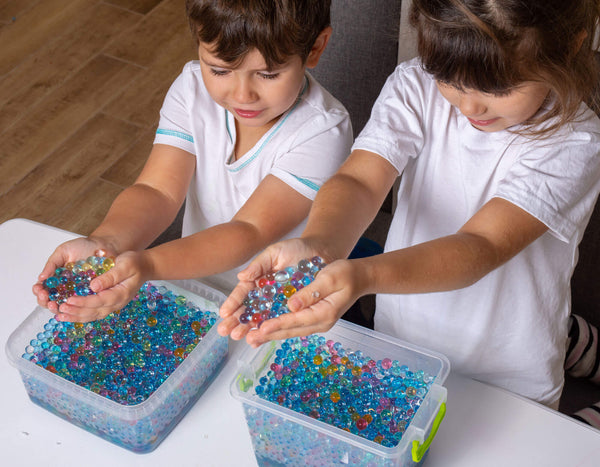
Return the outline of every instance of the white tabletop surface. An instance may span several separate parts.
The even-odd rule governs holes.
[[[245,347],[244,343],[230,341],[229,357],[222,371],[188,413],[156,450],[147,454],[136,454],[112,444],[69,423],[32,403],[28,397],[18,372],[8,361],[4,349],[0,353],[0,448],[2,465],[13,466],[179,466],[256,466],[249,435],[240,403],[229,394],[229,385],[236,369],[236,360]],[[600,466],[600,433],[561,414],[499,389],[451,373],[445,385],[448,390],[447,413],[434,440],[425,465],[430,466],[539,466],[549,467],[582,466]],[[31,287],[47,258],[56,246],[75,235],[27,220],[13,219],[0,225],[0,295],[3,306],[3,321],[0,330],[0,343],[3,349],[10,334],[36,306]]]

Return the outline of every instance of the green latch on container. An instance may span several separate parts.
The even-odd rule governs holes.
[[[413,441],[412,448],[412,460],[417,463],[421,461],[427,450],[431,444],[445,415],[446,411],[446,404],[444,401],[440,406],[438,413],[433,421],[432,428],[429,435],[423,444],[421,444],[416,440]]]

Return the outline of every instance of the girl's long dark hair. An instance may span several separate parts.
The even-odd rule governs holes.
[[[600,14],[600,0],[413,0],[410,15],[410,23],[417,30],[418,51],[424,67],[436,80],[461,88],[499,95],[506,93],[524,81],[540,81],[550,86],[549,110],[536,115],[526,125],[526,132],[535,135],[544,135],[575,119],[581,102],[591,99],[595,83],[599,78],[593,43]],[[537,125],[556,117],[554,122],[541,127]]]

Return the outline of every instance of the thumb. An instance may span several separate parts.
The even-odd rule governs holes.
[[[110,270],[100,275],[93,279],[90,283],[90,288],[93,292],[97,293],[103,290],[108,289],[114,286],[120,282],[119,275],[120,275],[117,267],[115,267]]]
[[[311,306],[317,303],[322,299],[322,295],[317,288],[313,283],[301,289],[292,295],[288,301],[287,305],[289,310],[292,312],[296,312],[302,310]]]

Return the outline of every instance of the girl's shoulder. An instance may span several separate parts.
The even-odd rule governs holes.
[[[419,57],[416,57],[398,64],[391,76],[392,77],[398,80],[421,82],[425,82],[429,83],[434,82],[433,77],[427,72],[425,70]]]

